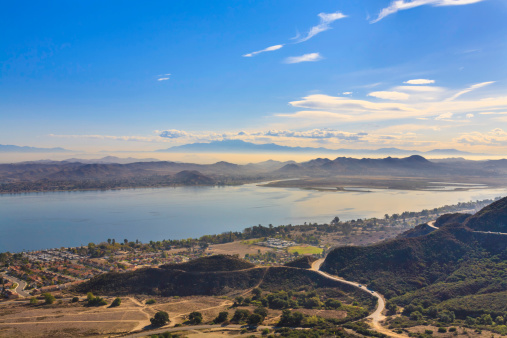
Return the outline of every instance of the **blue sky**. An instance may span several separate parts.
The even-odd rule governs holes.
[[[188,143],[227,139],[238,139],[258,143],[272,142],[285,145],[320,146],[331,148],[368,148],[393,147],[412,149],[454,148],[470,151],[506,154],[507,145],[507,2],[503,0],[473,0],[261,1],[188,1],[86,1],[20,1],[3,3],[0,20],[0,143],[45,147],[59,146],[83,151],[122,150],[148,151]]]

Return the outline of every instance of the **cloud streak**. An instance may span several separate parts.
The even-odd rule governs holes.
[[[494,83],[496,81],[491,81],[487,82],[484,82],[476,84],[473,85],[463,90],[458,92],[446,100],[448,101],[452,101],[459,97],[460,96],[470,92],[476,89],[478,89]]]
[[[467,5],[480,2],[485,0],[414,0],[410,1],[406,0],[397,0],[392,2],[388,7],[382,9],[376,18],[369,23],[375,23],[390,15],[400,11],[409,9],[425,5],[440,6],[452,6]]]
[[[258,54],[266,52],[275,51],[280,49],[283,48],[284,44],[277,44],[279,45],[274,45],[261,50],[249,53],[243,55],[243,57],[252,57]]]
[[[314,62],[322,60],[324,58],[318,53],[308,53],[310,54],[306,54],[299,56],[287,57],[284,61],[284,63],[291,64],[299,63],[304,62]]]
[[[305,42],[312,38],[318,34],[331,29],[331,25],[334,21],[348,17],[339,11],[334,13],[322,13],[318,14],[320,21],[318,25],[312,27],[307,34],[303,37],[297,40],[297,43]]]
[[[412,79],[414,80],[409,80],[404,82],[405,84],[418,85],[427,84],[431,84],[435,83],[435,80],[425,79]]]

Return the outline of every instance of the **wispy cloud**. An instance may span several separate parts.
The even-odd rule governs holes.
[[[452,118],[453,117],[453,113],[449,112],[441,114],[439,116],[435,117],[435,120],[448,120]]]
[[[390,90],[373,92],[367,95],[374,97],[390,100],[392,102],[386,102],[342,96],[333,96],[322,94],[314,94],[304,97],[300,100],[289,102],[293,107],[300,108],[302,111],[274,115],[283,118],[291,118],[292,125],[297,125],[295,121],[300,121],[300,125],[305,125],[321,123],[326,123],[326,121],[341,122],[375,121],[413,118],[418,119],[437,118],[437,120],[448,120],[454,116],[459,116],[456,121],[465,122],[472,116],[467,114],[477,114],[481,112],[493,112],[498,109],[502,112],[507,108],[507,96],[494,97],[485,99],[480,98],[467,100],[457,99],[450,100],[446,99],[452,91],[448,88],[427,86],[399,86]],[[482,87],[492,82],[485,82],[470,87],[465,91],[476,89]],[[463,90],[453,96],[457,98],[465,92]]]
[[[165,81],[170,79],[171,74],[170,73],[166,73],[168,74],[159,75],[157,81]]]
[[[460,96],[470,92],[476,89],[478,89],[484,87],[493,83],[495,83],[495,81],[491,81],[487,82],[484,82],[476,84],[473,85],[463,90],[458,92],[446,100],[448,101],[452,101],[459,97]]]
[[[413,1],[405,0],[397,0],[392,2],[389,6],[381,10],[376,19],[369,22],[371,23],[375,23],[390,15],[400,11],[409,9],[425,5],[440,6],[451,6],[466,5],[480,2],[485,0],[411,0]]]
[[[407,100],[409,99],[409,95],[405,93],[401,92],[391,91],[376,91],[368,94],[368,96],[370,96],[382,99],[393,100]]]
[[[427,84],[431,84],[435,83],[435,80],[425,79],[412,79],[414,80],[409,80],[404,82],[405,84],[418,85]]]
[[[323,59],[323,57],[318,53],[308,53],[310,54],[305,54],[301,56],[297,56],[289,57],[284,60],[284,63],[291,64],[305,62],[313,62],[318,61]]]
[[[318,25],[312,27],[307,34],[303,37],[298,39],[296,43],[300,43],[308,40],[320,33],[331,29],[331,23],[337,20],[342,19],[348,17],[339,11],[334,13],[322,13],[318,14],[320,21]]]
[[[249,53],[243,55],[243,57],[252,57],[258,54],[266,52],[275,51],[281,49],[285,45],[281,44],[277,44],[279,45],[274,45],[261,50]]]
[[[484,133],[474,131],[476,132],[464,133],[458,137],[454,139],[455,142],[468,144],[469,145],[492,145],[503,146],[507,145],[507,134],[504,130],[499,128],[496,128],[488,132]]]

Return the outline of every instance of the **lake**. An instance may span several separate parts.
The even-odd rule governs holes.
[[[491,198],[507,195],[507,189],[481,189],[465,191],[411,191],[372,189],[368,192],[332,192],[286,188],[259,187],[255,183],[239,186],[217,187],[184,187],[103,191],[59,192],[0,195],[0,252],[43,249],[47,248],[86,245],[90,242],[98,243],[112,237],[118,241],[138,239],[143,242],[154,240],[186,238],[229,231],[240,231],[246,227],[260,224],[264,225],[301,224],[305,222],[328,223],[335,216],[339,216],[341,220],[375,217],[406,211],[418,211],[448,204]]]

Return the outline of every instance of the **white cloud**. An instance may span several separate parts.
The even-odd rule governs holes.
[[[298,43],[306,41],[310,39],[316,35],[327,30],[331,29],[330,24],[337,20],[348,17],[340,12],[336,12],[334,13],[322,13],[318,14],[320,21],[318,25],[312,27],[305,37],[299,39],[297,42]]]
[[[401,103],[372,102],[364,100],[359,100],[343,97],[335,97],[322,94],[314,94],[303,98],[303,100],[290,102],[288,103],[295,107],[328,110],[357,111],[361,112],[372,111],[391,111],[396,112],[405,111],[407,112],[415,109]]]
[[[375,23],[390,15],[402,10],[405,10],[425,5],[440,6],[449,6],[466,5],[480,2],[485,0],[411,0],[395,0],[387,7],[381,10],[376,19],[369,22],[371,23]]]
[[[412,79],[414,80],[409,80],[404,82],[404,83],[414,85],[431,84],[435,83],[435,80],[425,79]]]
[[[313,94],[288,103],[292,106],[298,108],[304,108],[299,111],[292,113],[277,114],[276,117],[291,118],[293,127],[297,125],[298,118],[300,125],[317,125],[318,120],[321,124],[327,121],[359,122],[412,118],[425,119],[429,118],[434,119],[436,115],[438,120],[446,120],[450,118],[447,114],[454,116],[462,116],[461,122],[465,122],[466,114],[477,114],[481,112],[488,112],[498,110],[503,111],[507,110],[507,97],[489,97],[485,99],[475,99],[467,100],[457,99],[453,101],[446,100],[447,94],[450,90],[446,88],[429,86],[400,86],[390,90],[370,93],[370,96],[379,97],[392,100],[388,102],[382,102],[366,99],[355,99],[345,96],[333,96],[322,94]],[[409,95],[407,100],[403,94]],[[414,92],[413,88],[417,88]]]
[[[377,98],[391,100],[407,100],[409,99],[409,95],[405,93],[393,91],[376,91],[368,94],[368,96],[376,97]]]
[[[313,129],[311,130],[302,131],[280,130],[270,130],[263,135],[266,136],[284,137],[293,138],[297,138],[320,139],[329,139],[331,138],[343,140],[358,140],[367,135],[367,133],[359,132],[361,133],[354,133],[335,130],[325,129]]]
[[[469,114],[466,114],[466,118],[469,119],[473,118],[474,116],[475,115],[471,113],[467,113]]]
[[[507,145],[507,132],[499,128],[496,128],[486,133],[477,132],[463,133],[458,137],[454,139],[455,142],[468,144],[471,145],[490,145],[503,146]]]
[[[258,54],[265,52],[275,51],[281,49],[284,45],[282,44],[277,45],[271,46],[261,50],[246,54],[243,55],[243,57],[252,57]]]
[[[321,55],[318,53],[308,53],[310,54],[305,54],[301,56],[299,56],[289,57],[284,60],[284,63],[291,64],[305,62],[313,62],[318,61],[323,59]]]
[[[342,95],[350,95],[353,93],[351,92],[343,92]]]
[[[448,112],[446,113],[440,114],[439,116],[435,117],[435,120],[448,120],[452,118],[453,114],[453,113]]]
[[[478,113],[481,115],[507,115],[507,112],[480,112],[482,113]]]
[[[160,137],[168,138],[171,139],[187,137],[190,135],[187,132],[174,129],[169,129],[171,130],[166,130],[159,132],[158,131]]]
[[[158,78],[157,81],[165,81],[171,79],[168,77],[161,77],[163,78]]]
[[[448,101],[452,101],[454,100],[460,96],[470,92],[476,89],[478,89],[484,87],[493,83],[495,83],[495,81],[490,81],[488,82],[484,82],[476,84],[473,85],[463,90],[458,92],[451,97],[446,100]]]

